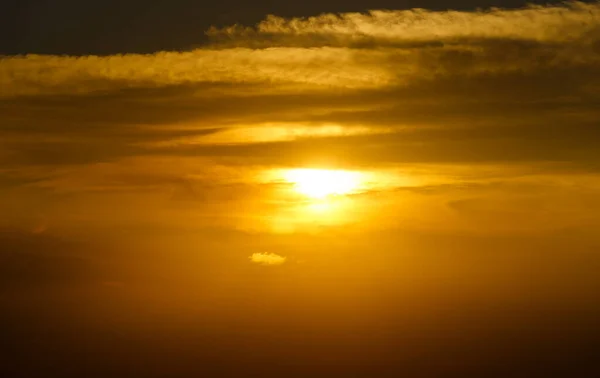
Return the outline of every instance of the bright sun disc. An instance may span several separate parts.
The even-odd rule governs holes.
[[[294,187],[297,192],[312,198],[323,198],[333,195],[342,195],[349,194],[356,191],[360,183],[360,175],[355,172],[336,170],[306,169],[294,169],[285,172],[284,177],[287,181],[294,184]]]

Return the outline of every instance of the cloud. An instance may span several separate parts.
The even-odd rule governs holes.
[[[255,253],[249,257],[252,262],[262,265],[271,266],[275,266],[284,264],[287,258],[278,255],[273,253]]]
[[[364,167],[431,164],[438,165],[477,165],[472,174],[485,182],[485,167],[517,167],[543,165],[563,175],[566,167],[594,173],[600,170],[600,152],[595,142],[600,136],[600,35],[596,20],[600,15],[600,3],[576,3],[548,6],[535,6],[514,10],[494,9],[483,11],[377,11],[320,16],[304,19],[269,17],[257,26],[210,29],[211,43],[191,51],[105,56],[5,56],[0,58],[0,205],[9,224],[33,207],[63,217],[85,217],[83,203],[97,204],[98,211],[111,208],[106,203],[125,202],[142,210],[130,214],[132,222],[144,215],[154,221],[159,212],[168,223],[181,218],[182,207],[195,205],[185,223],[207,224],[246,200],[267,196],[278,189],[257,182],[254,173],[263,169],[316,164]],[[247,173],[233,176],[210,167],[231,167]],[[257,210],[249,204],[243,211]]]
[[[403,10],[376,10],[365,13],[325,14],[315,17],[286,19],[272,15],[253,28],[238,26],[227,27],[222,29],[212,28],[208,33],[211,37],[227,36],[235,40],[243,39],[254,40],[262,36],[270,37],[271,42],[280,38],[288,43],[292,41],[289,37],[310,39],[316,44],[326,41],[330,43],[355,43],[376,40],[380,43],[387,41],[406,42],[410,44],[417,42],[428,42],[445,43],[467,38],[496,38],[535,41],[569,42],[577,39],[588,38],[590,34],[598,31],[597,18],[600,13],[599,5],[580,2],[566,2],[561,5],[549,6],[541,6],[531,5],[525,8],[513,10],[497,9],[473,12],[452,11],[436,12],[423,9]]]
[[[421,10],[397,11],[372,11],[368,13],[328,14],[306,19],[285,19],[271,15],[255,28],[235,27],[209,30],[209,34],[215,39],[215,45],[185,52],[161,52],[153,54],[130,54],[110,56],[59,56],[33,55],[0,58],[0,97],[52,94],[84,95],[89,93],[140,88],[163,88],[204,84],[256,84],[279,90],[301,87],[305,89],[326,90],[333,88],[378,88],[413,82],[442,75],[478,75],[493,72],[511,72],[534,71],[544,68],[571,66],[578,68],[596,66],[600,61],[598,18],[600,14],[600,4],[573,2],[557,6],[536,6],[515,10],[492,9],[488,11],[466,12],[458,11],[436,12]],[[213,90],[227,92],[227,87]],[[224,36],[228,43],[220,44]]]
[[[310,50],[295,48],[256,50],[241,48],[218,50],[206,48],[187,52],[165,52],[147,55],[128,55],[104,57],[95,56],[81,57],[44,56],[35,55],[7,57],[0,60],[0,97],[52,94],[82,94],[132,88],[147,88],[208,83],[231,83],[250,84],[255,83],[289,85],[296,84],[319,85],[330,85],[346,87],[371,87],[390,79],[377,73],[369,73],[369,67],[353,64],[353,51],[326,48]]]

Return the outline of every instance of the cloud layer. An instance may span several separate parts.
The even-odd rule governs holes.
[[[446,178],[444,185],[487,184],[511,185],[532,170],[551,177],[552,186],[566,174],[594,183],[600,164],[600,153],[596,142],[600,137],[600,60],[599,3],[570,2],[561,5],[535,6],[514,10],[494,9],[474,12],[414,10],[325,15],[304,19],[284,19],[271,15],[255,27],[237,26],[208,30],[212,43],[192,51],[110,56],[17,56],[0,58],[0,188],[6,201],[1,209],[13,219],[26,217],[16,204],[36,202],[40,212],[57,212],[58,195],[112,196],[108,203],[127,193],[144,192],[127,201],[160,203],[193,199],[203,204],[203,215],[214,217],[237,200],[260,197],[261,191],[271,195],[278,185],[257,181],[255,172],[274,167],[324,165],[367,168],[421,166],[475,167],[472,173]],[[459,204],[451,209],[465,209],[460,198],[446,198],[446,202]],[[235,205],[244,211],[257,210],[251,204]],[[504,171],[521,172],[506,179]],[[428,174],[443,176],[448,168]],[[71,204],[78,217],[80,206]],[[572,195],[582,194],[573,186]]]
[[[209,30],[215,45],[188,52],[162,52],[150,55],[89,56],[85,57],[39,56],[3,57],[0,65],[0,88],[2,97],[51,93],[76,94],[136,87],[159,87],[205,83],[303,84],[316,87],[369,88],[417,81],[425,77],[460,74],[474,75],[492,73],[534,71],[542,68],[593,67],[599,62],[598,50],[600,6],[596,3],[589,4],[574,2],[559,6],[536,6],[515,10],[496,9],[476,12],[410,10],[406,11],[375,11],[365,14],[327,14],[306,19],[285,19],[271,15],[254,28],[238,26]]]

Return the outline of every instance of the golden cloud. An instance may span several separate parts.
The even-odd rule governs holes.
[[[383,40],[412,42],[419,41],[432,41],[451,42],[463,38],[497,38],[542,41],[565,42],[590,37],[592,33],[597,33],[597,20],[600,15],[600,6],[596,3],[591,4],[575,1],[551,6],[531,5],[522,9],[501,9],[495,8],[485,11],[469,12],[452,10],[439,12],[422,9],[402,10],[375,10],[365,13],[325,14],[316,17],[287,19],[271,15],[254,28],[242,27],[237,25],[221,29],[215,28],[210,29],[208,34],[214,37],[229,36],[234,39],[264,35],[271,37],[296,36],[307,36],[317,43],[320,41],[357,42],[364,38],[375,38]],[[331,39],[317,39],[320,35]]]
[[[306,19],[287,19],[271,16],[254,28],[234,27],[208,30],[214,41],[214,45],[186,52],[162,52],[144,55],[87,56],[79,57],[35,55],[0,58],[0,97],[48,94],[81,94],[137,88],[149,88],[221,83],[241,85],[256,84],[271,92],[286,89],[318,90],[383,88],[456,74],[479,75],[501,72],[519,72],[569,66],[578,69],[600,65],[599,38],[597,20],[600,16],[600,4],[573,2],[557,6],[536,6],[515,10],[496,9],[474,12],[455,11],[437,12],[421,10],[397,11],[372,11],[368,13],[328,14]]]
[[[271,266],[275,266],[284,264],[287,258],[278,255],[273,253],[255,253],[249,258],[253,262],[262,265]]]

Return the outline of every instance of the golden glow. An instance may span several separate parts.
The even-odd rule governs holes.
[[[310,169],[294,169],[285,172],[284,177],[287,182],[294,184],[294,189],[299,193],[308,197],[316,199],[320,199],[335,195],[345,195],[353,193],[359,189],[361,182],[360,173],[340,170]]]
[[[414,192],[409,190],[401,196],[397,196],[397,188],[413,188],[437,182],[421,173],[415,169],[374,169],[370,167],[362,167],[358,170],[344,170],[307,168],[274,168],[257,170],[251,179],[264,185],[265,190],[261,192],[261,202],[256,202],[261,221],[260,225],[256,225],[256,217],[249,217],[243,227],[254,230],[264,228],[276,233],[285,234],[300,232],[321,232],[323,228],[338,226],[357,227],[364,229],[380,225],[377,219],[389,217],[394,223],[403,218],[390,208],[401,204],[403,217],[415,219],[414,204]],[[418,208],[425,208],[420,202]]]

